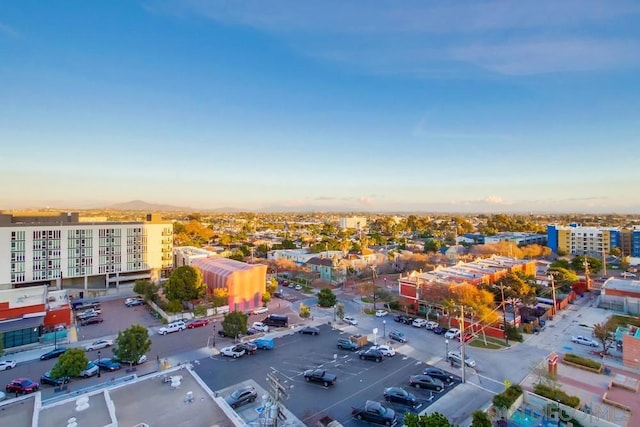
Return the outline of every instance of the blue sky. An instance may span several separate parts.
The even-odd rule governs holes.
[[[200,209],[230,207],[252,210],[311,210],[490,212],[640,212],[640,3],[636,1],[546,0],[531,2],[481,1],[265,1],[165,0],[92,2],[80,1],[0,1],[0,143],[2,150],[0,208],[48,206],[88,208],[137,199]]]

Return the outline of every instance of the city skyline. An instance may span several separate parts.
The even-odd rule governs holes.
[[[640,155],[640,73],[640,4],[632,1],[543,1],[527,4],[488,1],[447,4],[426,1],[388,2],[327,1],[315,4],[292,1],[262,1],[151,0],[101,3],[63,2],[47,4],[31,1],[5,4],[0,15],[0,91],[0,136],[3,158],[0,210],[43,207],[98,208],[133,200],[198,209],[229,208],[258,211],[640,213],[638,159]]]

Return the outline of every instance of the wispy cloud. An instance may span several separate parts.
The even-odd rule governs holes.
[[[156,12],[176,15],[195,14],[224,24],[251,27],[281,37],[302,54],[376,73],[399,73],[430,77],[469,72],[478,67],[489,72],[511,75],[610,69],[640,65],[640,44],[636,26],[640,11],[640,4],[630,0],[612,1],[602,0],[541,0],[536,2],[472,1],[447,2],[411,0],[400,3],[389,0],[371,0],[365,3],[354,0],[327,0],[323,2],[302,2],[295,0],[249,0],[241,2],[224,0],[183,0],[179,2],[152,0],[149,7]]]
[[[8,25],[1,22],[0,23],[0,34],[4,34],[10,37],[14,37],[15,38],[20,37],[20,34],[14,29]]]

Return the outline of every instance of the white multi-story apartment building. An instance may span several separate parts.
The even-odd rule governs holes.
[[[340,228],[344,230],[345,229],[351,229],[362,230],[366,227],[367,223],[367,219],[364,217],[359,217],[353,216],[355,217],[344,217],[340,218],[339,223]]]
[[[127,222],[82,222],[78,213],[50,214],[33,213],[20,215],[0,213],[0,289],[7,289],[46,284],[49,288],[66,289],[73,295],[76,289],[78,297],[88,291],[96,295],[102,293],[116,293],[122,286],[131,285],[138,279],[157,281],[169,274],[173,265],[173,224],[169,221],[162,221],[158,215],[148,214],[145,221]]]

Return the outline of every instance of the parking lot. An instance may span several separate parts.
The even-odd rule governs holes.
[[[356,353],[336,347],[337,338],[350,335],[321,325],[319,335],[315,336],[292,333],[277,339],[274,350],[262,350],[254,354],[235,359],[219,355],[208,359],[202,359],[195,369],[212,390],[226,389],[251,378],[265,389],[270,389],[265,376],[274,370],[293,386],[289,399],[284,403],[290,411],[307,425],[313,425],[323,416],[328,415],[346,425],[367,425],[352,419],[350,407],[362,405],[367,400],[384,401],[383,392],[386,387],[399,386],[416,395],[420,405],[413,409],[394,403],[386,404],[398,412],[400,422],[404,413],[409,410],[420,412],[440,398],[459,383],[459,378],[440,393],[409,387],[409,376],[420,373],[429,365],[403,354],[403,345],[395,342],[396,356],[386,358],[380,363],[360,359]],[[337,384],[326,388],[320,384],[306,382],[302,374],[306,369],[321,368],[337,376]],[[250,403],[258,408],[260,403]]]
[[[160,326],[161,322],[148,310],[147,305],[128,307],[124,305],[124,297],[119,299],[107,300],[101,301],[100,305],[101,315],[104,321],[102,323],[84,326],[80,326],[80,322],[76,322],[76,325],[79,341],[89,340],[114,335],[132,325],[137,324],[147,327]]]

